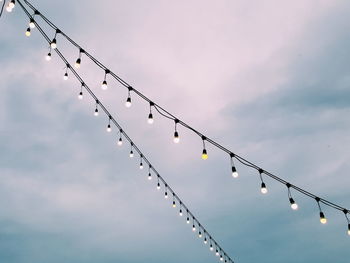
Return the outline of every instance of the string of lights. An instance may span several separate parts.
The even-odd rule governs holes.
[[[179,216],[186,215],[186,223],[192,222],[192,231],[198,234],[198,237],[203,239],[204,244],[209,244],[210,252],[215,250],[215,254],[219,259],[220,261],[232,263],[234,262],[207,230],[199,221],[175,192],[158,172],[137,146],[132,140],[121,126],[97,97],[88,86],[77,72],[68,61],[65,57],[53,43],[41,27],[32,17],[28,11],[19,0],[18,3],[33,24],[30,28],[37,28],[38,30],[50,46],[49,56],[51,60],[51,50],[53,49],[64,63],[66,66],[66,74],[69,69],[80,83],[80,90],[78,94],[78,99],[83,100],[83,91],[87,91],[95,103],[94,115],[99,117],[99,108],[105,113],[108,118],[107,132],[112,132],[112,123],[117,129],[119,137],[117,143],[119,146],[123,146],[123,138],[129,142],[130,146],[130,158],[134,158],[134,151],[139,155],[140,161],[139,169],[144,170],[144,165],[148,165],[148,180],[152,180],[154,174],[156,178],[157,186],[156,185],[157,190],[160,190],[162,185],[164,190],[164,198],[168,200],[170,195],[172,199],[172,208],[179,208]],[[68,79],[65,73],[64,80]]]
[[[350,237],[350,229],[349,218],[350,210],[311,193],[263,169],[259,166],[242,157],[223,146],[179,119],[156,103],[151,100],[138,90],[134,88],[104,65],[63,32],[40,12],[27,0],[23,0],[35,14],[30,18],[33,19],[35,15],[40,16],[55,32],[55,36],[50,42],[52,48],[57,47],[57,40],[56,38],[58,34],[62,36],[79,50],[79,56],[75,64],[75,68],[79,68],[81,63],[81,58],[83,54],[90,59],[99,67],[104,71],[104,79],[101,86],[103,90],[107,90],[107,75],[111,76],[123,86],[127,88],[127,98],[125,104],[126,107],[131,107],[132,103],[131,94],[137,95],[148,103],[150,111],[148,117],[148,123],[152,124],[154,120],[152,109],[154,109],[162,116],[174,122],[175,126],[173,139],[175,143],[180,143],[180,137],[177,127],[180,125],[192,131],[199,136],[203,144],[202,154],[201,156],[204,160],[208,159],[208,152],[206,148],[206,143],[209,143],[228,155],[230,159],[232,178],[238,178],[239,176],[234,161],[235,160],[246,166],[256,170],[261,182],[261,192],[266,195],[267,191],[266,182],[263,181],[263,175],[268,177],[286,186],[287,188],[289,201],[293,200],[294,204],[293,207],[299,208],[298,207],[293,199],[289,197],[292,189],[314,200],[319,208],[321,204],[340,211],[343,212],[348,223],[348,234]],[[326,221],[323,211],[320,217],[321,223],[325,223]],[[51,57],[51,53],[48,54],[49,60]]]

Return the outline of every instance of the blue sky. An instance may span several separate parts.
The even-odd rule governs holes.
[[[345,207],[350,207],[349,146],[350,81],[349,64],[349,18],[350,4],[345,1],[214,1],[65,1],[32,0],[33,4],[64,31],[132,85],[197,129],[253,162],[291,182]],[[0,261],[12,263],[75,262],[212,262],[217,260],[194,234],[184,221],[156,189],[156,183],[147,181],[147,171],[139,172],[137,159],[131,161],[128,156],[129,146],[116,147],[116,131],[106,134],[107,117],[93,117],[94,102],[86,96],[83,101],[78,101],[79,83],[71,77],[66,83],[62,79],[64,66],[55,54],[49,64],[44,58],[49,48],[35,29],[30,38],[24,36],[28,21],[18,5],[12,13],[5,13],[0,21],[1,94],[0,99],[0,181]],[[181,144],[172,143],[173,124],[155,113],[155,124],[147,125],[148,105],[135,97],[131,109],[125,108],[126,90],[110,79],[107,92],[99,89],[104,74],[83,56],[80,73],[158,170],[208,230],[236,262],[327,262],[348,263],[350,239],[346,234],[346,222],[342,213],[324,207],[328,222],[326,226],[319,224],[317,203],[293,192],[300,208],[296,213],[289,208],[286,188],[268,179],[269,194],[263,197],[259,191],[260,182],[256,172],[237,164],[240,175],[238,180],[231,179],[229,157],[208,145],[209,160],[201,160],[201,139],[180,127]],[[73,64],[79,52],[58,38],[59,46]]]

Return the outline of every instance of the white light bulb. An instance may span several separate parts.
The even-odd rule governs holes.
[[[179,143],[180,142],[180,138],[178,133],[176,130],[174,133],[174,138],[173,139],[174,143]]]
[[[264,182],[262,182],[261,187],[261,192],[262,194],[266,194],[268,191]]]
[[[161,186],[160,188],[160,183],[158,182],[157,186],[157,190],[160,190]]]
[[[210,251],[213,251],[214,249],[212,245],[210,245]]]
[[[183,213],[181,209],[180,208],[179,215],[179,216],[183,216]]]
[[[148,175],[148,180],[152,180],[152,176],[150,172]]]
[[[144,167],[142,163],[141,162],[139,167],[141,171]]]
[[[223,261],[223,257],[221,255],[220,257],[220,261]]]
[[[32,20],[29,24],[29,26],[31,29],[35,28],[35,24]]]
[[[63,77],[64,80],[68,80],[68,73],[66,72]]]
[[[133,150],[132,152],[131,150],[129,155],[131,159],[132,157],[133,159],[134,155]]]
[[[195,232],[196,230],[196,228],[193,224],[192,231]]]
[[[205,237],[204,242],[204,244],[207,244],[207,239]]]
[[[82,100],[83,98],[83,93],[81,91],[78,96],[78,99]]]
[[[51,53],[48,53],[45,58],[46,58],[47,61],[50,61],[51,59]]]
[[[293,203],[292,205],[291,203],[291,207],[293,210],[297,210],[298,208],[298,204],[297,203]]]
[[[189,218],[187,218],[186,223],[189,224],[190,222]]]
[[[232,177],[234,178],[238,178],[238,176],[239,176],[237,171],[235,167],[236,166],[232,166]]]
[[[11,1],[8,5],[9,8],[13,9],[15,6],[15,2],[13,1]]]
[[[56,49],[57,47],[56,39],[53,39],[53,40],[50,45],[52,49]]]
[[[150,113],[148,117],[148,122],[149,124],[153,124],[154,121],[152,113]]]
[[[111,132],[112,131],[111,126],[109,123],[106,130],[107,132]]]
[[[107,90],[108,87],[107,84],[106,80],[104,80],[101,86],[102,91],[103,90]]]
[[[117,141],[118,146],[122,146],[123,143],[122,138],[119,138],[118,143]]]
[[[131,97],[128,97],[125,103],[125,106],[128,108],[130,108],[132,104],[131,103]]]
[[[165,193],[165,197],[164,195],[165,199],[168,199],[168,196],[166,191]]]
[[[13,8],[12,8],[9,6],[7,6],[6,9],[6,11],[10,13],[11,11],[12,13]]]
[[[217,249],[215,255],[218,256],[219,256],[219,253]]]

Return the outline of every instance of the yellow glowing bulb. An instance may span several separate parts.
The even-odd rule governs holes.
[[[31,32],[30,28],[28,28],[25,33],[25,34],[28,38],[31,34]]]
[[[326,220],[325,216],[323,212],[320,212],[320,221],[322,224],[326,224],[327,222],[327,218]]]
[[[11,1],[8,5],[9,8],[13,9],[15,6],[15,2],[13,1]]]
[[[206,149],[203,149],[202,155],[202,159],[205,160],[207,160],[208,159],[208,155]]]

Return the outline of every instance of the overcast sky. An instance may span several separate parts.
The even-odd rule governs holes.
[[[301,1],[161,1],[89,1],[55,1],[31,0],[37,8],[77,42],[130,84],[192,126],[237,153],[290,182],[342,206],[350,208],[349,174],[350,122],[350,51],[350,2],[337,0]],[[81,87],[71,74],[69,81],[63,81],[64,65],[54,53],[51,62],[44,61],[49,47],[35,28],[29,39],[24,34],[29,21],[18,5],[12,13],[5,12],[0,21],[0,148],[0,263],[53,263],[64,262],[87,263],[134,262],[215,262],[215,257],[171,206],[171,200],[164,200],[162,192],[156,191],[156,180],[147,181],[147,170],[140,172],[137,158],[128,158],[129,145],[118,146],[116,129],[106,134],[107,116],[93,116],[94,101],[86,95],[82,101],[76,99]],[[348,263],[350,256],[350,237],[346,235],[347,223],[342,212],[323,207],[328,220],[327,225],[320,225],[317,203],[293,191],[293,195],[299,206],[299,211],[291,211],[285,187],[266,178],[269,193],[263,197],[260,192],[260,180],[256,171],[237,164],[240,177],[233,180],[228,156],[208,145],[209,160],[201,160],[201,139],[180,126],[181,144],[172,143],[174,124],[154,112],[154,125],[147,124],[148,104],[134,96],[132,108],[127,109],[124,104],[128,91],[108,77],[109,90],[103,92],[100,87],[104,73],[83,55],[79,73],[121,124],[124,129],[212,235],[237,263],[268,262],[272,263],[327,262]],[[58,35],[58,45],[72,64],[77,59],[78,51]],[[55,33],[44,26],[49,36]]]

